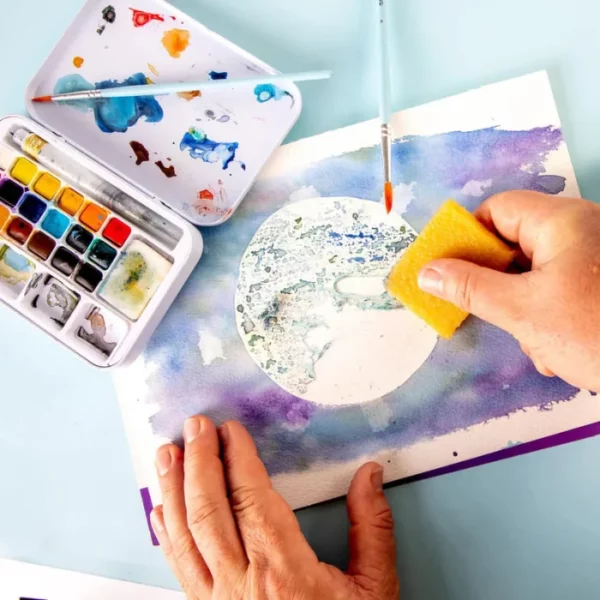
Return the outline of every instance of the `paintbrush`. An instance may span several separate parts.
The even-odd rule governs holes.
[[[332,75],[332,71],[311,71],[306,72],[287,74],[266,74],[248,78],[211,80],[196,82],[182,82],[138,85],[86,90],[60,94],[41,96],[33,98],[33,102],[60,102],[80,100],[90,100],[97,99],[164,95],[185,92],[201,91],[210,88],[228,88],[249,85],[271,84],[292,81],[297,82],[329,79]]]
[[[393,204],[392,170],[391,155],[391,130],[389,122],[391,116],[390,63],[387,27],[387,12],[386,8],[388,0],[371,0],[376,3],[377,17],[377,27],[379,66],[379,112],[381,123],[381,138],[384,172],[384,189],[385,207],[388,214],[392,211]]]

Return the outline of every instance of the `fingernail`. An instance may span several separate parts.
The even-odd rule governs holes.
[[[162,519],[156,511],[153,511],[150,516],[151,523],[154,531],[157,534],[162,534],[165,530]]]
[[[443,279],[440,272],[432,268],[425,267],[420,272],[418,276],[418,286],[423,291],[438,296],[443,296]]]
[[[219,428],[219,434],[223,443],[228,443],[229,439],[229,433],[228,426],[225,424]]]
[[[185,442],[189,444],[193,441],[199,436],[201,429],[201,420],[196,417],[192,417],[185,422],[184,427],[184,436]]]
[[[172,456],[169,447],[162,447],[157,451],[156,458],[156,466],[159,476],[163,476],[167,474],[171,466],[172,462]]]
[[[371,481],[375,492],[379,492],[383,491],[383,468],[378,468],[373,471],[371,475]]]

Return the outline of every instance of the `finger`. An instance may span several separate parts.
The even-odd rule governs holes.
[[[223,466],[220,458],[219,441],[216,428],[212,421],[206,417],[200,416],[188,419],[184,426],[184,437],[185,443],[184,466],[185,476],[184,487],[188,526],[202,556],[215,580],[240,580],[248,564],[239,536],[228,499]]]
[[[531,191],[512,191],[494,195],[485,201],[475,212],[475,216],[489,229],[497,232],[508,241],[519,244],[527,258],[531,259],[539,236],[543,228],[540,227],[544,222],[553,217],[558,209],[576,204],[580,201],[575,199],[553,196]]]
[[[284,558],[296,562],[308,558],[317,562],[316,556],[308,544],[302,533],[296,517],[287,503],[273,487],[264,464],[259,457],[255,444],[247,430],[239,423],[230,420],[220,428],[227,479],[231,498],[231,505],[250,561],[264,559],[272,563]]]
[[[196,585],[206,593],[210,591],[212,584],[212,577],[199,551],[188,527],[184,494],[183,453],[176,445],[168,444],[158,449],[156,456],[156,467],[163,501],[163,505],[158,517],[157,526],[164,524],[165,533],[157,536],[169,563],[173,566],[175,573],[185,590],[188,585]],[[163,545],[163,541],[168,542],[168,551]]]
[[[399,585],[396,570],[396,551],[394,533],[393,515],[383,491],[383,468],[376,463],[367,463],[361,467],[354,477],[349,490],[347,500],[348,514],[351,526],[350,533],[350,559],[348,572],[360,586],[378,597],[397,597]]]
[[[421,290],[448,301],[468,312],[473,314],[517,336],[530,293],[528,275],[511,275],[476,265],[462,260],[452,259],[442,259],[431,262],[422,269],[419,275],[418,283]]]
[[[542,375],[549,378],[556,377],[555,373],[550,370],[546,368],[542,361],[541,361],[534,356],[531,356],[531,359],[537,371]]]

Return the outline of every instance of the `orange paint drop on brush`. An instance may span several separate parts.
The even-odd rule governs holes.
[[[188,30],[178,29],[173,29],[166,32],[165,33],[162,39],[162,44],[170,55],[174,58],[180,58],[182,53],[186,50],[189,44],[190,37],[190,33]]]
[[[386,182],[384,188],[385,208],[388,215],[391,211],[393,206],[393,188],[391,182]]]

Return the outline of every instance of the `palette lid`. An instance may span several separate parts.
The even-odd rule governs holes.
[[[31,98],[39,95],[120,85],[245,78],[278,72],[162,0],[142,0],[133,7],[123,0],[89,0],[28,86],[26,104],[29,112],[34,119],[142,190],[197,225],[217,225],[227,220],[238,206],[272,153],[282,142],[298,118],[301,110],[301,93],[293,83],[274,85],[222,87],[184,94],[80,102],[68,105],[31,103]]]

